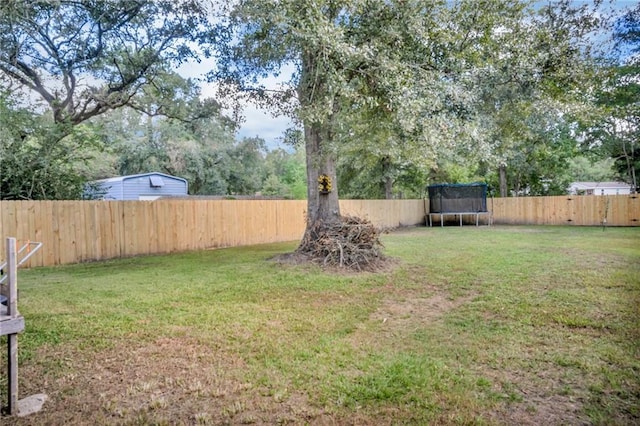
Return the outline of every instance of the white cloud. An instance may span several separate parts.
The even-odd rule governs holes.
[[[290,118],[285,116],[274,117],[268,112],[264,110],[256,108],[255,106],[250,105],[244,108],[244,114],[245,120],[242,124],[238,132],[238,138],[259,136],[266,141],[268,147],[272,149],[281,145],[281,139],[285,130],[293,125]]]

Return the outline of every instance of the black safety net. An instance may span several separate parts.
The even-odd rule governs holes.
[[[470,184],[440,184],[428,186],[430,213],[440,213],[487,212],[487,185],[483,183],[474,183]]]

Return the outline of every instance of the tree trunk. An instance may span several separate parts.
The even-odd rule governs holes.
[[[634,149],[632,145],[630,154],[627,150],[625,140],[622,136],[622,146],[623,152],[627,166],[627,169],[630,182],[632,185],[631,193],[633,194],[636,193],[637,184],[636,180],[635,169],[635,165],[632,163],[634,159],[635,154]]]
[[[324,137],[329,133],[318,124],[313,124],[309,125],[305,124],[304,128],[306,152],[307,180],[308,184],[307,195],[308,202],[307,215],[307,230],[313,227],[316,223],[320,221],[324,223],[337,222],[340,216],[337,185],[335,160],[333,155],[325,150],[323,144],[325,142]],[[331,188],[327,191],[322,191],[320,188],[319,177],[326,176],[329,180]]]
[[[499,179],[500,197],[507,197],[508,195],[507,181],[506,164],[502,163],[499,167]]]
[[[304,119],[304,130],[306,154],[307,182],[308,186],[307,193],[308,202],[306,230],[302,242],[309,241],[311,237],[310,230],[320,223],[338,222],[340,217],[340,209],[338,199],[335,154],[326,148],[332,137],[331,125],[332,119],[331,114],[327,117],[321,118],[313,117]],[[302,61],[300,81],[298,88],[298,99],[303,108],[312,106],[326,101],[325,86],[322,73],[317,72],[317,52],[306,52],[302,56]],[[323,180],[324,186],[319,180]],[[300,250],[304,250],[301,244]]]
[[[385,156],[382,160],[382,172],[384,181],[384,185],[385,199],[389,200],[393,198],[393,180],[391,176],[391,164],[389,156]]]

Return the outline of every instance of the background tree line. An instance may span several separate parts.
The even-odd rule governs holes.
[[[2,199],[68,199],[81,198],[87,182],[120,175],[127,175],[156,171],[182,177],[189,181],[189,194],[226,196],[258,194],[291,199],[304,199],[306,192],[303,154],[299,148],[279,148],[268,150],[264,140],[258,137],[236,139],[234,123],[220,114],[218,105],[212,100],[196,101],[192,107],[199,110],[199,117],[190,121],[162,116],[152,116],[129,107],[123,107],[103,114],[73,128],[69,134],[52,146],[42,143],[41,132],[48,132],[47,116],[8,106],[9,99],[0,100],[0,120],[7,120],[0,147],[2,174]],[[38,133],[31,133],[26,141],[20,142],[20,133],[29,127]]]
[[[159,171],[187,178],[192,195],[264,194],[290,198],[316,198],[316,177],[325,172],[339,183],[340,196],[349,198],[422,197],[428,183],[485,181],[501,196],[562,194],[572,180],[622,180],[636,187],[640,163],[638,108],[640,7],[609,9],[607,3],[558,1],[539,5],[518,1],[403,2],[329,1],[313,2],[244,0],[232,6],[196,0],[87,2],[3,1],[0,15],[0,199],[80,199],[86,181],[117,175]],[[259,137],[235,140],[236,122],[223,114],[230,98],[202,99],[196,82],[179,76],[175,70],[182,64],[214,55],[219,66],[208,75],[224,89],[296,118],[299,128],[284,135],[286,149],[269,150]],[[280,72],[284,65],[296,63],[296,71],[280,91],[264,90],[258,78]]]

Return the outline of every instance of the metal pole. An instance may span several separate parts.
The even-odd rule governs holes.
[[[18,406],[18,333],[8,334],[8,393],[9,397],[8,406],[8,411],[10,415],[17,414]],[[6,241],[7,267],[8,278],[7,313],[9,317],[14,318],[18,317],[17,302],[17,263],[16,242],[15,238],[9,237]]]

